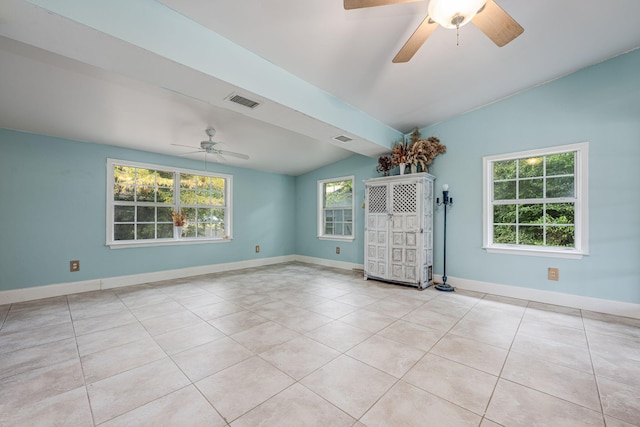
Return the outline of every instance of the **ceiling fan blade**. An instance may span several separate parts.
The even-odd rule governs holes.
[[[347,10],[363,8],[379,6],[396,4],[414,2],[421,1],[423,0],[344,0],[344,9]]]
[[[188,145],[178,144],[172,144],[174,143],[170,144],[170,145],[175,146],[185,147],[194,149],[198,149],[199,147],[192,146]]]
[[[394,63],[401,63],[408,62],[425,42],[432,33],[439,25],[427,16],[418,27],[397,54],[392,61]]]
[[[476,15],[471,21],[474,24],[489,38],[498,46],[501,47],[507,44],[523,33],[524,29],[503,9],[492,0],[488,0],[481,12]]]
[[[178,154],[178,156],[184,156],[196,153],[205,152],[202,150],[196,150],[198,151],[194,151]]]
[[[241,159],[248,160],[250,157],[248,155],[232,152],[224,150],[216,150],[216,154],[219,154],[227,156],[235,157]]]

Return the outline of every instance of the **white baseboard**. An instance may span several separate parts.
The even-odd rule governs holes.
[[[365,268],[362,264],[353,263],[299,255],[283,256],[209,265],[115,277],[57,284],[10,290],[0,291],[0,305],[15,303],[45,298],[147,283],[164,280],[181,278],[296,261],[329,267],[351,270]],[[498,284],[448,276],[448,282],[454,287],[467,290],[551,304],[640,319],[640,304],[594,298],[536,289]],[[441,275],[434,275],[434,279],[442,281]]]
[[[295,261],[295,255],[284,256],[209,265],[129,275],[83,281],[55,284],[10,290],[0,291],[0,305],[8,304],[79,293],[121,287],[171,279],[175,279],[200,275],[269,265]]]
[[[78,293],[99,290],[101,289],[101,279],[64,283],[55,284],[17,289],[0,291],[0,305],[34,300]]]
[[[295,261],[307,263],[329,267],[337,268],[349,270],[357,269],[361,270],[365,267],[363,264],[359,264],[327,259],[307,256],[299,255],[294,255]]]
[[[291,255],[287,256],[283,256],[257,259],[227,263],[214,264],[170,270],[107,278],[101,280],[102,284],[102,289],[108,289],[145,283],[189,277],[248,268],[257,267],[276,264],[295,261],[295,256]]]
[[[640,319],[640,304],[629,303],[620,301],[608,300],[549,291],[515,286],[505,285],[447,276],[447,283],[456,288],[514,298],[580,309],[609,314]],[[434,279],[441,282],[443,276],[434,274]]]

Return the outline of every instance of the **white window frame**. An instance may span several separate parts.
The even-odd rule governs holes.
[[[483,157],[483,248],[490,253],[512,254],[549,257],[579,259],[588,254],[588,141],[574,144]],[[574,168],[574,182],[575,190],[574,197],[570,200],[574,205],[574,224],[575,248],[549,247],[544,247],[529,245],[498,244],[493,242],[493,162],[559,154],[567,152],[576,152]]]
[[[108,158],[106,164],[107,173],[106,204],[107,209],[106,216],[106,245],[113,249],[173,245],[185,245],[223,242],[230,242],[233,238],[232,230],[233,206],[232,197],[233,179],[232,175],[160,165],[115,159]],[[114,240],[114,165],[164,171],[175,173],[174,182],[174,204],[166,205],[176,211],[180,210],[179,183],[178,174],[188,174],[213,177],[225,179],[225,237],[186,237],[140,240]],[[185,207],[193,207],[189,205]]]
[[[354,207],[355,203],[355,176],[346,176],[320,180],[317,181],[317,192],[318,200],[317,204],[318,208],[317,212],[318,228],[318,239],[323,240],[352,241],[355,239],[355,211]],[[351,179],[352,185],[351,222],[351,235],[345,235],[343,236],[324,234],[325,227],[325,200],[324,187],[326,183],[341,181],[346,181]]]

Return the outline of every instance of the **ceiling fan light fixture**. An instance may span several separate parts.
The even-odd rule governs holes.
[[[430,0],[428,7],[428,11],[429,17],[440,25],[446,28],[457,28],[461,27],[470,21],[485,4],[487,0]]]

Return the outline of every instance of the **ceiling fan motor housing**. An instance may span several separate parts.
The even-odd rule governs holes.
[[[215,144],[213,141],[201,141],[200,145],[201,149],[208,151],[212,149]]]

